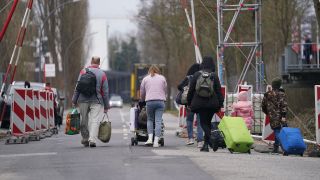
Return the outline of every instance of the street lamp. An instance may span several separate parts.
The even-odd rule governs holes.
[[[68,62],[67,64],[69,50],[73,44],[79,40],[84,38],[87,37],[92,36],[98,33],[99,32],[91,32],[93,33],[86,34],[79,36],[71,41],[68,45],[65,52],[63,61],[64,61],[63,63],[63,67],[64,83],[64,88],[65,104],[65,108],[67,104],[67,100],[68,98],[66,97],[67,93],[67,82],[68,78],[67,78],[68,76],[66,75],[66,71],[68,68],[67,69],[68,64]]]
[[[42,39],[45,23],[49,20],[50,16],[54,14],[55,12],[56,11],[65,5],[81,1],[83,0],[71,0],[73,1],[68,1],[61,4],[51,11],[49,14],[44,20],[41,26],[40,31],[40,49],[39,47],[40,52],[39,65],[39,73],[38,77],[39,79],[39,83],[41,80],[41,58],[43,53],[42,50],[43,50],[42,47]]]

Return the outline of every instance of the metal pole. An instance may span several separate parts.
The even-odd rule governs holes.
[[[217,55],[218,71],[218,75],[221,85],[224,85],[223,68],[222,62],[223,60],[223,48],[221,43],[223,38],[222,25],[221,27],[222,20],[221,15],[222,17],[221,10],[221,0],[217,0],[217,16],[218,34],[218,38]]]
[[[319,27],[317,22],[317,33],[316,42],[317,42],[316,46],[317,48],[316,47],[317,51],[317,68],[319,68]]]
[[[193,31],[196,42],[198,42],[197,39],[196,27],[195,20],[195,15],[194,6],[194,2],[195,1],[191,0],[191,7],[192,17],[192,21]],[[193,48],[195,48],[196,62],[201,63],[201,59],[199,59],[198,52],[196,46]]]

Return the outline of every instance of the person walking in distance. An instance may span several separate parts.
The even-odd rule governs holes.
[[[190,81],[192,78],[194,74],[200,70],[200,64],[196,63],[195,63],[191,65],[187,72],[186,76],[178,86],[178,90],[181,91],[183,91],[184,87],[189,86]],[[186,107],[187,113],[187,119],[186,117],[187,126],[188,140],[186,144],[189,145],[190,145],[194,144],[193,139],[193,127],[194,117],[195,113],[191,111],[189,107]],[[200,122],[199,114],[196,114],[197,128],[197,139],[198,147],[201,148],[203,144],[203,131],[201,127]]]
[[[274,78],[272,82],[272,89],[269,89],[264,95],[262,102],[262,110],[270,119],[270,125],[275,135],[275,139],[273,153],[278,153],[279,149],[280,142],[279,139],[279,135],[282,127],[287,126],[286,118],[287,110],[287,104],[285,91],[281,88],[282,80],[279,78]]]
[[[151,65],[148,72],[147,76],[143,78],[140,88],[140,97],[142,101],[146,101],[147,119],[147,123],[148,139],[144,145],[152,145],[153,135],[154,130],[155,134],[154,140],[153,147],[159,147],[159,141],[161,133],[162,121],[163,121],[162,117],[165,107],[165,103],[167,91],[167,83],[165,77],[160,74],[159,68],[155,65]],[[154,128],[154,121],[155,123],[155,131]]]
[[[99,123],[103,118],[103,114],[107,112],[109,108],[109,94],[107,77],[104,71],[99,68],[100,64],[100,57],[93,56],[91,60],[91,65],[88,67],[81,70],[74,92],[73,96],[72,101],[74,107],[79,103],[80,115],[81,115],[80,130],[82,138],[81,143],[85,146],[96,147],[96,142],[98,134],[99,127]]]
[[[220,111],[223,106],[223,102],[224,100],[221,91],[221,86],[218,77],[214,72],[215,68],[215,65],[212,57],[204,57],[200,67],[200,71],[196,72],[191,80],[189,89],[187,97],[188,105],[191,109],[192,112],[199,113],[200,117],[200,123],[202,128],[205,133],[203,146],[199,151],[209,152],[208,144],[213,149],[213,143],[211,137],[211,121],[214,114]]]

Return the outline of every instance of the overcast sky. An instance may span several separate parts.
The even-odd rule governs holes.
[[[111,35],[118,32],[127,34],[130,33],[136,33],[137,28],[135,22],[131,19],[137,14],[138,10],[139,0],[89,0],[89,8],[90,18],[97,18],[106,19],[107,24],[109,24],[109,31]]]

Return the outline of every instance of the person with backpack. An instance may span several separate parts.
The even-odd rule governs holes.
[[[199,113],[200,117],[200,123],[203,130],[205,134],[204,137],[204,143],[200,151],[209,152],[208,144],[213,149],[213,143],[211,137],[211,121],[214,114],[218,112],[223,106],[223,102],[224,100],[221,91],[221,87],[220,82],[218,76],[214,73],[215,65],[212,57],[203,57],[203,60],[200,66],[200,71],[196,72],[191,80],[187,98],[188,102],[188,107],[189,105],[192,112]]]
[[[81,143],[86,147],[96,147],[96,142],[98,134],[99,126],[100,121],[103,119],[103,115],[108,111],[109,107],[109,94],[107,77],[104,71],[99,68],[100,64],[100,57],[93,56],[91,60],[91,65],[88,67],[81,70],[74,92],[73,96],[72,101],[74,108],[79,102],[80,116],[81,114],[80,130],[82,138]]]
[[[275,140],[273,149],[273,153],[278,153],[279,149],[280,142],[279,139],[279,135],[282,128],[283,127],[287,126],[286,118],[287,110],[288,105],[287,104],[285,91],[281,88],[282,80],[279,78],[274,78],[272,82],[272,89],[269,89],[264,95],[261,106],[262,106],[262,110],[270,119],[270,125],[275,135]]]
[[[178,86],[179,87],[177,87],[179,91],[183,91],[187,88],[184,87],[189,87],[189,83],[195,73],[200,70],[200,64],[196,63],[194,63],[188,70],[186,76]],[[187,127],[188,139],[186,144],[189,145],[190,145],[194,144],[193,137],[193,127],[194,117],[195,113],[191,111],[189,107],[187,107],[187,118],[186,116]],[[196,114],[197,128],[197,145],[200,149],[202,147],[203,143],[203,131],[201,127],[200,122],[199,114]]]
[[[151,65],[148,72],[148,75],[145,77],[143,79],[140,86],[140,95],[141,101],[146,101],[147,119],[147,125],[148,139],[145,144],[148,146],[153,144],[153,147],[159,147],[159,140],[161,135],[162,121],[163,121],[162,116],[165,108],[165,104],[167,92],[167,84],[166,80],[164,76],[160,74],[160,69],[155,65]],[[155,133],[154,142],[153,141],[153,131]],[[154,126],[154,121],[155,123],[155,129]]]

